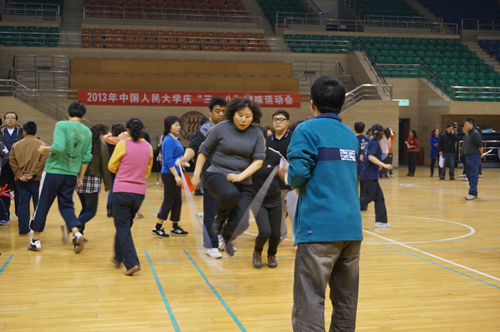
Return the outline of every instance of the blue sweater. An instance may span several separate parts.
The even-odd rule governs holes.
[[[431,158],[435,158],[439,157],[438,145],[439,141],[439,135],[438,137],[432,136],[430,139],[431,148],[430,151],[430,156]]]
[[[348,241],[363,241],[362,227],[357,184],[357,156],[359,143],[353,131],[347,126],[342,123],[338,115],[331,113],[324,113],[299,125],[294,132],[287,153],[289,164],[288,181],[291,187],[301,189],[295,215],[294,225],[295,243]]]
[[[183,156],[183,152],[184,150],[182,146],[177,139],[176,139],[169,134],[164,139],[162,146],[162,168],[161,173],[171,173],[170,168],[175,166],[175,161]],[[176,167],[177,171],[180,176],[180,168]]]

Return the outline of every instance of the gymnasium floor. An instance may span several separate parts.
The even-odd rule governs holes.
[[[252,267],[251,258],[256,227],[253,222],[247,233],[236,240],[237,251],[234,257],[225,256],[220,260],[212,260],[205,256],[205,250],[198,250],[199,227],[184,199],[181,225],[191,233],[187,237],[162,239],[149,235],[156,222],[154,210],[158,210],[162,200],[162,189],[156,186],[156,174],[148,180],[147,201],[141,206],[146,218],[135,221],[133,234],[142,269],[132,277],[125,276],[111,264],[114,229],[113,220],[105,215],[106,194],[101,194],[98,214],[87,226],[85,234],[90,241],[81,254],[75,255],[70,244],[62,245],[60,227],[62,220],[56,206],[52,208],[46,229],[41,238],[42,248],[39,252],[27,251],[28,238],[17,236],[17,217],[12,218],[10,226],[0,227],[0,330],[17,331],[291,331],[291,319],[294,249],[289,239],[278,250],[278,269],[269,269],[266,264],[259,270]],[[414,178],[406,177],[406,169],[395,170],[395,178],[381,181],[385,195],[391,229],[374,229],[373,203],[363,215],[364,241],[362,245],[360,291],[356,331],[500,331],[500,169],[484,169],[483,178],[479,180],[479,201],[464,201],[468,186],[464,181],[438,181],[437,177],[430,178],[428,168],[418,168]],[[201,198],[196,195],[195,200],[201,212]],[[327,299],[327,327],[331,309]],[[79,201],[75,206],[79,212]]]

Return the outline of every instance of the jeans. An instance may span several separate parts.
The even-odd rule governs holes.
[[[407,156],[408,164],[408,173],[412,175],[414,175],[416,166],[417,156],[417,152],[408,152]]]
[[[371,202],[374,201],[375,203],[375,208],[376,222],[387,223],[387,213],[386,209],[384,196],[378,180],[373,180],[371,181],[364,181],[364,192],[362,197],[360,201],[360,208],[365,207]]]
[[[359,277],[360,241],[340,241],[338,242],[310,243],[301,243],[297,245],[294,273],[292,324],[294,332],[325,332],[324,319],[324,305],[327,283],[330,288],[330,298],[333,308],[329,332],[355,332],[358,297]]]
[[[469,195],[477,196],[478,194],[477,187],[479,176],[479,168],[481,160],[481,154],[474,154],[472,155],[466,155],[465,157],[465,161],[467,166],[466,170],[467,172],[467,177],[469,181]]]
[[[162,204],[158,213],[157,218],[165,221],[170,213],[170,220],[174,222],[178,222],[180,220],[180,216],[182,204],[182,190],[180,186],[177,186],[174,175],[170,173],[161,173],[161,177],[164,184],[164,195]]]
[[[78,217],[78,218],[82,226],[80,230],[83,234],[85,228],[85,224],[93,218],[97,212],[98,204],[99,193],[98,192],[94,193],[84,193],[86,194],[78,193],[78,194],[82,207],[82,209]]]
[[[110,190],[109,191],[107,200],[107,204],[112,204],[113,194],[113,190],[114,182],[116,177],[116,173],[110,172],[111,186]]]
[[[144,199],[144,195],[131,193],[118,192],[113,194],[113,214],[116,231],[115,242],[115,254],[114,259],[118,262],[123,262],[127,270],[139,264],[139,261],[132,237],[131,230],[133,223],[133,219],[141,206]]]
[[[15,213],[18,217],[19,195],[18,190],[17,181],[15,181],[15,177],[9,163],[7,163],[1,168],[0,183],[1,187],[8,185],[7,190],[11,190],[14,195]],[[11,198],[6,196],[0,196],[0,201],[4,204],[0,204],[0,220],[9,221],[11,216],[10,209],[11,202]]]
[[[272,256],[276,255],[278,246],[280,241],[280,229],[282,213],[281,195],[277,196],[278,197],[265,198],[258,212],[255,216],[255,218],[258,228],[259,233],[255,241],[255,252],[262,252],[265,244],[269,239],[268,256]]]
[[[57,196],[59,211],[70,231],[74,226],[80,228],[81,224],[75,214],[74,209],[73,195],[77,182],[77,176],[48,173],[43,172],[40,187],[39,201],[36,208],[30,223],[30,228],[36,232],[43,232],[46,223],[47,215],[55,199]]]
[[[290,219],[293,226],[296,208],[298,197],[295,191],[290,189],[281,190],[281,200],[282,212],[281,217],[282,221],[281,222],[280,237],[283,241],[287,237],[288,227],[286,219],[288,215]],[[293,238],[293,231],[292,236]]]
[[[35,210],[38,204],[40,181],[29,181],[27,182],[17,181],[19,197],[19,207],[18,222],[19,234],[23,235],[30,232],[29,223],[31,215],[30,212],[30,204],[32,198],[33,200],[33,205]]]
[[[444,161],[445,159],[444,166],[441,170],[441,177],[444,178],[445,178],[446,172],[446,167],[448,164],[450,168],[449,171],[449,177],[454,179],[455,175],[454,171],[455,167],[455,155],[444,155]]]
[[[207,188],[203,188],[203,221],[205,229],[203,239],[204,243],[204,247],[209,249],[212,248],[218,248],[218,237],[210,235],[212,225],[214,221],[217,211],[218,200],[211,195]]]

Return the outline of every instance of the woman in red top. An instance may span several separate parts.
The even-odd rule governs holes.
[[[410,172],[406,175],[409,176],[413,177],[415,172],[417,156],[417,148],[419,147],[419,143],[416,131],[414,130],[410,130],[409,135],[409,136],[406,142],[408,151],[408,159],[407,157],[408,165],[408,172]]]

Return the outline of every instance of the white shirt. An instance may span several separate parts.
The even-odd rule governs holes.
[[[391,144],[391,139],[386,137],[383,137],[380,141],[379,143],[383,154],[388,154]]]
[[[11,136],[12,136],[12,135],[16,128],[11,128],[13,129],[6,128]]]

